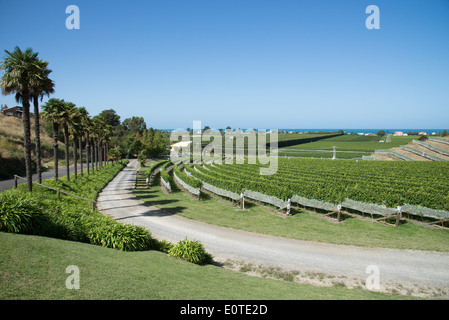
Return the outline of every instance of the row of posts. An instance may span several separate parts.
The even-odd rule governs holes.
[[[57,189],[50,188],[51,189],[56,191],[57,193],[58,200],[61,200],[61,191],[58,187]],[[91,201],[92,203],[92,210],[95,211],[96,207],[96,202],[89,199],[87,199],[81,198],[83,199],[87,201]],[[17,188],[18,186],[18,181],[19,177],[16,175],[14,175],[14,187]],[[48,188],[50,187],[45,186],[41,184],[37,183],[38,185]],[[78,197],[80,198],[82,197]]]

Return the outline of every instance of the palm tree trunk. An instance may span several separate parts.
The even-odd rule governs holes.
[[[59,177],[58,172],[58,134],[59,126],[57,122],[53,122],[53,147],[54,161],[55,181],[57,181]]]
[[[87,173],[89,176],[90,172],[89,163],[90,149],[89,134],[87,131],[86,136],[86,159]]]
[[[96,160],[95,153],[95,147],[93,138],[91,138],[90,143],[91,160],[91,168],[93,173],[95,170],[94,165],[95,167],[95,158]]]
[[[36,167],[38,179],[38,183],[42,183],[42,176],[41,161],[41,157],[40,136],[40,119],[38,101],[38,97],[34,95],[33,99],[34,105],[34,125],[36,146]]]
[[[66,171],[67,181],[70,181],[70,177],[69,158],[69,135],[68,124],[64,124],[64,131],[65,149],[65,153],[66,167]]]
[[[107,165],[109,164],[108,151],[108,142],[106,142],[105,145],[105,160]]]
[[[75,134],[73,137],[73,154],[74,172],[74,176],[76,180],[77,178],[77,140]]]
[[[102,148],[102,144],[99,140],[98,144],[99,152],[98,150],[99,156],[99,165],[100,169],[102,168],[103,164],[103,159]]]
[[[80,170],[80,174],[82,178],[83,176],[83,161],[82,156],[83,158],[82,140],[82,136],[81,134],[78,138],[79,146],[79,154]]]
[[[94,144],[95,142],[95,171],[98,171],[98,144],[95,140]]]
[[[29,98],[27,94],[22,95],[23,116],[24,138],[25,163],[26,169],[27,186],[27,190],[31,192],[32,190],[32,173],[31,150],[31,139],[30,116],[30,109]]]

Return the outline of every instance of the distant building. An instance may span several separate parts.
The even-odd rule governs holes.
[[[420,132],[419,135],[427,135],[427,132]]]
[[[395,136],[402,136],[405,134],[401,131],[397,131],[392,134]]]
[[[178,156],[179,151],[184,151],[181,149],[189,148],[192,142],[193,141],[182,141],[171,145],[171,154],[176,157],[177,156]]]
[[[14,106],[16,107],[6,108],[1,111],[2,113],[3,114],[7,116],[13,116],[21,118],[23,114],[23,107],[21,106]]]

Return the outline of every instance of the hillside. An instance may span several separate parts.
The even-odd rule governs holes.
[[[11,178],[13,174],[24,175],[25,173],[24,153],[23,142],[23,126],[22,119],[10,116],[6,116],[0,113],[0,179],[7,179]],[[53,156],[52,138],[47,134],[41,125],[40,134],[41,140],[42,160],[43,170],[48,170],[52,168],[53,164],[52,158]],[[31,139],[32,147],[33,169],[35,165],[35,144],[34,123],[34,119],[31,117]],[[63,159],[64,142],[59,142],[59,158]]]
[[[413,140],[406,144],[387,150],[377,150],[376,153],[370,156],[379,160],[394,160],[417,161],[449,161],[449,139],[438,137],[429,137],[429,139],[424,141]]]

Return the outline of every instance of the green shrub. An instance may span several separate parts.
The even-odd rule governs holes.
[[[157,168],[165,163],[165,161],[161,162],[159,162],[154,164],[146,170],[145,175],[148,178],[150,178],[152,174]]]
[[[165,253],[169,253],[171,249],[172,249],[174,245],[170,242],[166,240],[162,240],[158,242],[157,249],[158,250]]]
[[[151,249],[157,247],[157,241],[151,238],[151,233],[144,228],[130,225],[124,225],[107,216],[103,215],[97,211],[93,211],[91,202],[66,195],[61,193],[61,201],[57,197],[56,192],[36,185],[32,193],[27,192],[24,184],[15,189],[9,190],[0,193],[0,231],[31,234],[57,238],[74,241],[85,242],[126,251],[131,251]],[[45,180],[43,184],[56,188],[90,199],[95,199],[97,195],[118,172],[123,168],[123,164],[118,164],[111,166],[106,166],[92,174],[77,179],[73,179],[69,182],[63,177],[57,181],[51,180]]]
[[[213,260],[212,256],[206,252],[203,246],[199,241],[193,240],[187,240],[187,237],[185,240],[181,240],[170,249],[168,253],[172,256],[178,258],[197,264],[203,265],[206,264],[212,264]]]
[[[172,184],[172,178],[166,171],[168,167],[172,165],[171,161],[167,161],[162,167],[160,172],[161,176],[164,180],[166,182]]]
[[[34,228],[38,228],[42,224],[46,217],[42,213],[42,205],[37,201],[28,193],[21,193],[16,190],[11,190],[0,193],[0,231],[15,233],[32,233]]]
[[[125,251],[139,251],[151,249],[153,245],[153,241],[151,237],[151,233],[143,227],[118,223],[114,221],[107,222],[103,219],[102,223],[98,223],[98,225],[92,229],[89,230],[88,235],[91,243],[107,247]]]

